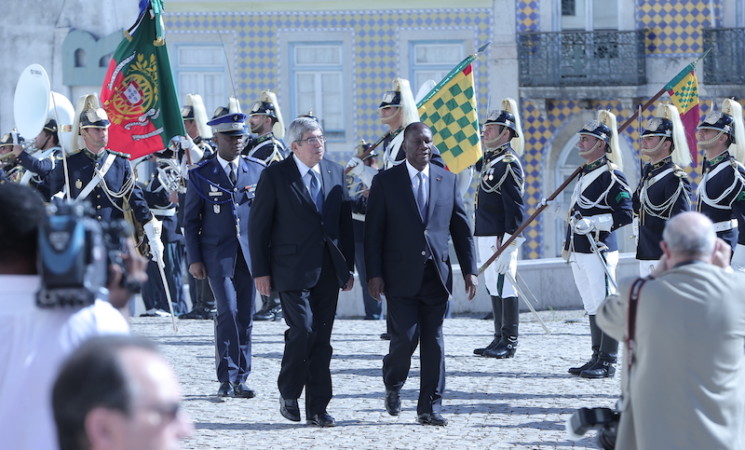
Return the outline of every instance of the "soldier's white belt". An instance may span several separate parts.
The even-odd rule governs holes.
[[[738,225],[738,220],[736,219],[732,219],[728,221],[718,222],[714,224],[714,230],[715,232],[719,232],[728,231],[737,227]]]
[[[176,215],[176,208],[162,209],[152,209],[151,207],[151,211],[153,215],[160,216],[172,216]]]

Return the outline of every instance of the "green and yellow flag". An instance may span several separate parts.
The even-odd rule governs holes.
[[[676,106],[679,111],[682,124],[683,124],[693,163],[697,165],[697,144],[695,133],[700,120],[700,114],[698,90],[698,84],[695,72],[695,61],[680,71],[664,88],[670,96],[672,103]]]
[[[472,61],[477,58],[478,53],[468,57],[460,63],[437,84],[417,105],[421,121],[430,127],[433,133],[433,143],[437,146],[448,169],[454,173],[458,173],[476,163],[482,156],[477,108],[474,87],[472,68]]]

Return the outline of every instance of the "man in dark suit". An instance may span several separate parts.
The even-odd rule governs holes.
[[[383,379],[386,389],[385,407],[390,415],[398,415],[400,411],[400,391],[406,380],[415,347],[421,342],[421,384],[417,408],[418,422],[424,425],[446,426],[447,421],[440,413],[445,380],[444,348],[442,325],[447,309],[448,298],[452,291],[452,273],[447,239],[450,235],[462,270],[469,300],[474,297],[477,283],[475,250],[470,227],[457,186],[455,175],[430,163],[432,152],[432,132],[424,123],[416,122],[406,127],[403,144],[407,162],[376,175],[371,186],[365,226],[365,253],[370,294],[378,300],[383,293],[387,298],[391,340],[388,354],[383,360]]]
[[[196,279],[208,279],[217,304],[217,313],[215,331],[217,366],[217,376],[220,384],[217,396],[251,398],[256,394],[244,384],[251,370],[251,340],[255,293],[250,270],[250,260],[246,227],[257,182],[265,165],[259,161],[243,157],[239,154],[243,147],[245,114],[229,112],[208,122],[213,128],[218,149],[216,157],[204,160],[189,172],[189,180],[184,209],[184,225],[189,271]]]
[[[330,337],[336,311],[339,289],[350,290],[353,285],[354,244],[351,209],[342,166],[323,159],[325,138],[317,121],[301,116],[293,121],[287,132],[293,156],[272,165],[265,170],[260,179],[249,225],[249,238],[253,271],[257,292],[268,296],[272,288],[278,290],[285,320],[289,328],[285,333],[285,348],[278,380],[281,414],[290,421],[300,421],[300,412],[297,400],[304,388],[307,424],[323,427],[335,426],[335,421],[325,410],[333,394],[329,366],[332,353]]]

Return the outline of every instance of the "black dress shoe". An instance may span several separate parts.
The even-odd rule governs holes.
[[[207,310],[203,309],[194,309],[188,313],[182,314],[178,316],[179,319],[194,320],[210,320],[214,318],[214,314]]]
[[[232,385],[234,392],[234,396],[238,398],[244,398],[248,399],[256,397],[255,391],[254,391],[246,386],[245,383],[233,383]]]
[[[488,349],[494,349],[499,343],[501,339],[501,336],[497,337],[495,337],[492,341],[487,347],[474,349],[473,352],[476,355],[483,355],[484,351]]]
[[[385,399],[385,408],[388,413],[393,416],[397,416],[400,412],[401,408],[400,394],[398,390],[388,390],[387,388]]]
[[[300,412],[297,399],[286,399],[280,398],[280,412],[282,416],[291,421],[298,422],[301,420]]]
[[[445,426],[448,424],[448,420],[441,415],[437,413],[424,413],[418,415],[417,420],[420,424],[424,425],[441,426]]]
[[[283,314],[281,306],[278,306],[274,308],[273,307],[272,311],[274,315],[272,320],[275,321],[279,321],[283,319]]]
[[[271,310],[262,310],[254,314],[253,319],[253,320],[258,321],[270,321],[274,320],[275,315],[273,311]]]
[[[227,382],[222,382],[218,390],[217,395],[219,397],[232,397],[236,394],[231,383]]]
[[[516,336],[508,336],[502,338],[496,347],[492,349],[488,349],[488,348],[483,351],[482,356],[491,358],[502,359],[510,358],[514,357],[518,343],[518,340]]]
[[[391,340],[391,336],[390,333],[386,332],[380,335],[380,339],[383,340]]]
[[[309,425],[320,427],[334,427],[336,424],[334,418],[327,413],[325,412],[319,414],[315,414],[305,421]]]

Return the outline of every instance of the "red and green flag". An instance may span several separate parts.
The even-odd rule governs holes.
[[[668,93],[672,102],[677,108],[680,114],[681,121],[685,130],[685,134],[690,151],[693,164],[697,164],[697,153],[696,129],[700,121],[700,114],[698,90],[698,84],[695,72],[695,62],[688,65],[669,82],[664,88]]]
[[[100,98],[111,122],[108,147],[116,151],[130,154],[133,159],[159,151],[167,147],[171,138],[185,133],[164,36],[164,28],[161,16],[163,8],[162,0],[142,0],[140,4],[140,13],[136,22],[125,34],[124,38],[115,51],[102,87]]]

